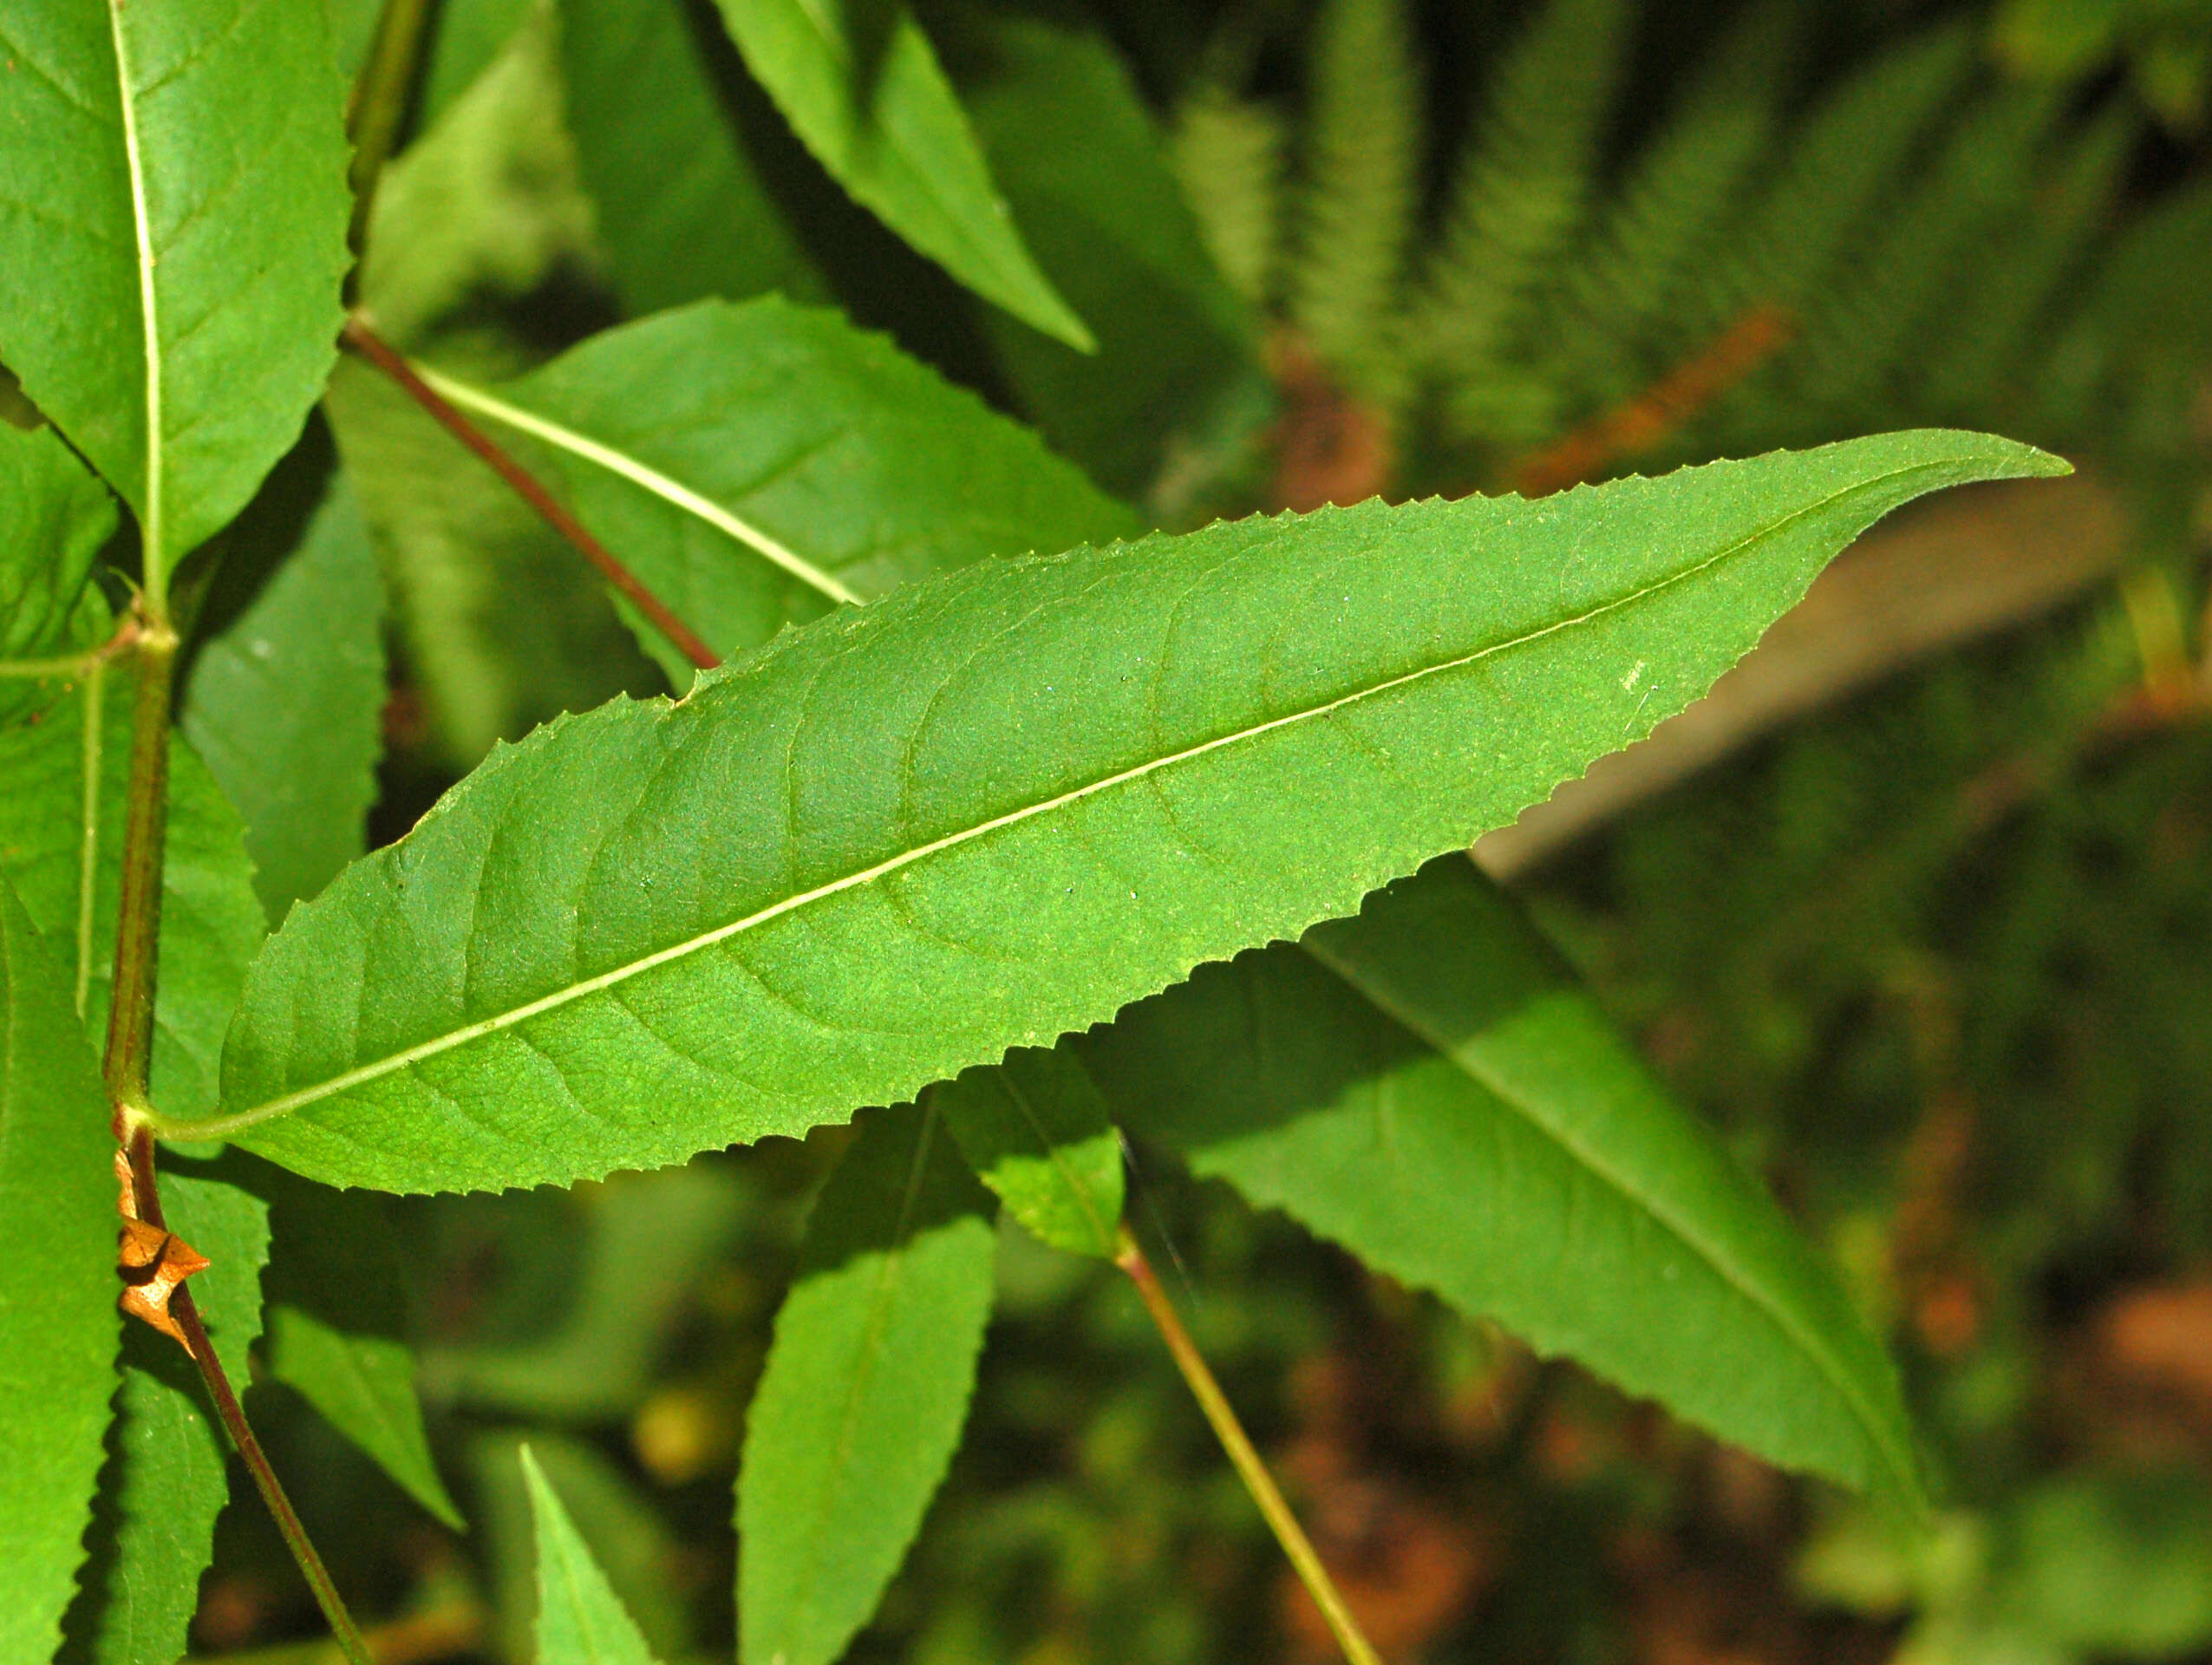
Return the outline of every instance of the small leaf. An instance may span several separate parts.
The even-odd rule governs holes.
[[[447,386],[448,395],[541,441],[583,519],[682,619],[723,655],[766,641],[782,627],[985,557],[1059,548],[1136,532],[1136,519],[1021,428],[878,336],[855,330],[838,315],[768,297],[739,305],[708,301],[602,333],[493,395]],[[642,643],[660,656],[680,689],[694,671],[649,625],[631,618]]]
[[[997,22],[989,36],[989,69],[964,89],[991,163],[1045,271],[1080,310],[1099,341],[1097,353],[1085,356],[995,311],[983,318],[1021,408],[1051,443],[1111,490],[1137,498],[1152,488],[1168,455],[1199,444],[1223,442],[1217,432],[1235,412],[1264,422],[1268,408],[1256,317],[1223,280],[1205,250],[1139,88],[1105,41],[1021,17]]]
[[[0,30],[0,50],[12,67],[0,80],[0,353],[29,394],[137,513],[144,530],[150,588],[179,557],[227,523],[296,437],[335,357],[340,279],[347,265],[347,155],[324,5],[208,0],[15,8]]]
[[[539,1610],[537,1658],[540,1665],[655,1665],[642,1634],[614,1594],[526,1444],[519,1454],[535,1518],[538,1567]]]
[[[1076,1056],[1066,1049],[1016,1048],[999,1065],[970,1068],[955,1081],[930,1089],[929,1102],[939,1113],[969,1165],[1019,1223],[1043,1242],[1068,1252],[1111,1260],[1118,1252],[1124,1187],[1120,1140],[1099,1089]]]
[[[271,919],[279,919],[292,902],[315,894],[364,848],[366,813],[376,793],[375,776],[386,691],[382,636],[382,591],[374,553],[347,480],[304,459],[305,467],[282,467],[232,532],[180,694],[179,726],[242,818],[258,893]]]
[[[825,169],[886,225],[964,284],[1043,332],[1085,351],[1093,345],[1089,334],[1025,250],[931,44],[901,0],[718,0],[722,16],[747,65]]]
[[[1891,1367],[1830,1270],[1817,1261],[1772,1200],[1699,1121],[1679,1108],[1508,901],[1457,854],[1371,898],[1360,915],[1199,973],[1188,983],[1130,1010],[1083,1048],[1115,1113],[1134,1129],[1182,1150],[1196,1172],[1228,1179],[1258,1205],[1279,1207],[1383,1271],[1504,1325],[1547,1354],[1563,1354],[1772,1460],[1917,1505],[1922,1497],[1910,1430]]]
[[[702,679],[683,702],[623,702],[550,725],[476,771],[399,843],[367,859],[288,919],[258,961],[225,1048],[223,1117],[165,1131],[238,1139],[311,1178],[401,1190],[529,1185],[676,1160],[701,1148],[813,1126],[1098,1021],[1205,962],[1351,911],[1367,891],[1486,831],[1706,691],[1851,537],[1895,506],[1941,485],[2064,467],[2006,441],[1935,432],[1892,435],[1558,495],[1325,511],[1037,560],[984,562],[784,634]]]
[[[375,1196],[328,1191],[284,1177],[272,1187],[272,1257],[267,1285],[270,1374],[294,1388],[431,1514],[457,1531],[464,1525],[433,1460],[415,1388],[414,1356],[406,1342],[406,1305],[400,1270],[401,1246]]]
[[[597,206],[597,238],[625,311],[636,317],[714,295],[737,298],[775,291],[801,301],[828,299],[827,288],[752,153],[758,129],[782,124],[723,40],[693,30],[681,0],[563,0],[561,30],[568,118],[584,179]]]
[[[198,1373],[181,1348],[142,1324],[124,1328],[123,1382],[95,1506],[88,1564],[64,1623],[63,1665],[171,1665],[186,1653],[187,1626],[198,1605],[198,1580],[211,1559],[215,1521],[227,1498],[227,1437],[210,1412]],[[248,1380],[247,1353],[261,1326],[259,1277],[269,1244],[265,1206],[250,1192],[218,1178],[221,1166],[196,1168],[171,1160],[163,1165],[161,1195],[168,1225],[202,1250],[212,1263],[192,1283],[195,1303],[227,1374],[237,1383]]]
[[[81,1561],[115,1379],[114,1218],[108,1100],[73,1009],[69,982],[42,943],[11,887],[0,878],[0,1241],[9,1244],[7,1275],[0,1283],[0,1660],[51,1659]]]
[[[692,1661],[703,1655],[691,1627],[692,1603],[679,1584],[684,1556],[663,1510],[595,1443],[542,1429],[532,1430],[526,1442],[548,1485],[564,1503],[579,1538],[654,1656]],[[537,1516],[519,1456],[525,1441],[514,1433],[484,1433],[472,1441],[469,1461],[493,1615],[489,1656],[523,1662],[534,1658],[538,1596]]]
[[[910,1544],[960,1439],[993,1291],[995,1245],[990,1200],[963,1167],[934,1113],[903,1106],[867,1118],[815,1206],[799,1271],[779,1314],[767,1363],[748,1416],[739,1484],[739,1618],[742,1665],[831,1665],[868,1619]]]

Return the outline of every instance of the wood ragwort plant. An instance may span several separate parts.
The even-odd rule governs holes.
[[[448,1522],[393,1310],[398,1251],[371,1196],[564,1185],[854,1119],[858,1130],[819,1199],[748,1421],[738,1488],[740,1659],[823,1665],[869,1621],[956,1447],[990,1305],[999,1213],[1058,1250],[1120,1263],[1350,1658],[1374,1658],[1122,1222],[1126,1128],[1470,1316],[1486,1316],[1772,1461],[1920,1507],[1913,1438],[1882,1348],[1771,1199],[1663,1089],[1462,850],[1700,695],[1869,523],[1929,490],[2065,465],[2008,441],[1944,430],[1894,434],[1548,496],[1361,506],[1156,532],[1021,427],[838,314],[774,298],[699,300],[606,330],[507,386],[479,388],[401,357],[346,297],[382,162],[428,49],[424,5],[390,0],[349,95],[319,5],[40,0],[0,23],[0,351],[25,409],[0,435],[0,1221],[11,1255],[1,1288],[0,1659],[166,1662],[182,1652],[235,1445],[350,1656],[369,1656],[238,1405],[247,1349]],[[499,748],[394,845],[360,854],[382,695],[375,567],[345,473],[311,417],[343,344],[407,388],[589,558],[679,697],[615,700]],[[1090,334],[1024,246],[928,36],[903,10],[724,0],[730,42],[784,121],[856,204],[995,308],[1080,352]],[[644,1659],[645,1649],[540,1470],[525,1459],[538,1523],[544,1660]]]

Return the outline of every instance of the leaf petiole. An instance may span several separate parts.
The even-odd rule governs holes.
[[[1380,1657],[1367,1640],[1269,1472],[1139,1245],[1125,1226],[1121,1228],[1116,1263],[1131,1281],[1217,1436],[1351,1665],[1380,1665]]]

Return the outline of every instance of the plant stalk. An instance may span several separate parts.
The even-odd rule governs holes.
[[[1366,1637],[1237,1416],[1140,1248],[1124,1225],[1116,1263],[1129,1277],[1217,1436],[1351,1665],[1380,1665],[1380,1657]]]
[[[166,623],[144,622],[135,643],[133,744],[127,801],[110,1014],[103,1059],[103,1074],[119,1118],[118,1138],[129,1143],[127,1126],[150,1113],[149,1082],[166,820],[172,690],[179,643],[176,633]]]
[[[540,482],[426,381],[356,313],[349,317],[341,337],[344,344],[387,375],[429,415],[489,467],[646,617],[676,650],[699,669],[711,669],[721,662],[717,655],[589,531]]]
[[[347,242],[356,259],[345,284],[349,303],[356,289],[381,175],[399,131],[415,78],[432,0],[384,0],[369,49],[353,88],[347,112],[347,135],[355,148],[348,175],[354,199]]]
[[[166,1230],[156,1180],[149,1088],[166,838],[173,689],[179,640],[165,620],[142,619],[135,641],[133,748],[126,811],[111,1009],[102,1069],[115,1109],[115,1131],[131,1170],[133,1198],[139,1218]],[[168,1306],[233,1444],[237,1447],[342,1646],[355,1665],[375,1664],[245,1418],[186,1286],[172,1293]]]

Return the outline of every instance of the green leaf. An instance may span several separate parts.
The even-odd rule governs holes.
[[[64,1625],[63,1665],[171,1665],[186,1653],[186,1629],[198,1603],[198,1580],[211,1559],[215,1521],[227,1498],[227,1436],[212,1415],[196,1368],[177,1342],[140,1322],[124,1325],[123,1383],[95,1513],[90,1561]],[[267,1257],[266,1205],[251,1193],[217,1177],[221,1168],[191,1170],[171,1159],[164,1164],[160,1192],[169,1226],[212,1262],[189,1286],[226,1373],[237,1383],[247,1381],[247,1353],[261,1326],[260,1270]]]
[[[366,814],[374,798],[385,697],[382,586],[374,552],[348,480],[327,474],[316,497],[266,490],[233,530],[181,693],[179,726],[241,816],[258,895],[271,919],[280,918],[292,902],[315,894],[364,848]],[[290,484],[281,469],[271,486]]]
[[[1086,356],[995,311],[984,319],[1020,406],[1055,447],[1079,462],[1108,489],[1134,497],[1152,488],[1167,459],[1216,440],[1215,430],[1241,415],[1265,420],[1256,322],[1209,258],[1141,94],[1117,56],[1102,40],[1025,19],[1008,19],[989,36],[989,70],[965,88],[980,139],[1042,266],[1095,330],[1099,349]]]
[[[537,1657],[540,1665],[652,1665],[653,1657],[634,1621],[623,1607],[538,1466],[527,1445],[519,1453],[535,1520],[538,1568],[539,1610]]]
[[[398,1239],[374,1195],[311,1187],[286,1175],[272,1189],[272,1263],[267,1282],[270,1374],[299,1392],[335,1428],[362,1450],[431,1514],[458,1531],[464,1525],[432,1459],[415,1387],[414,1357],[406,1342],[407,1317]]]
[[[1556,496],[1322,511],[1037,560],[985,562],[785,634],[707,676],[683,702],[621,702],[550,725],[474,773],[399,843],[369,858],[289,918],[258,961],[225,1054],[222,1118],[164,1129],[174,1136],[232,1137],[313,1178],[401,1190],[522,1185],[675,1160],[702,1147],[799,1131],[1095,1022],[1208,961],[1353,911],[1365,892],[1492,827],[1703,693],[1858,531],[1910,497],[1968,479],[2059,472],[2065,465],[2008,441],[1932,431],[1892,435]]]
[[[80,671],[75,681],[41,684],[43,700],[0,721],[0,873],[14,885],[31,917],[72,970],[76,1006],[95,1035],[104,1029],[112,970],[131,737],[131,671],[125,663]],[[197,756],[181,741],[173,747],[152,1086],[155,1102],[169,1113],[191,1114],[214,1106],[219,1048],[265,926],[236,815]]]
[[[1072,1253],[1112,1260],[1118,1252],[1124,1189],[1121,1146],[1105,1100],[1083,1065],[1067,1049],[1016,1048],[998,1066],[976,1068],[930,1090],[929,1103],[938,1111],[969,1164],[1021,1224],[1043,1242]]]
[[[597,236],[615,290],[633,317],[714,295],[741,297],[774,291],[799,300],[827,299],[826,287],[753,154],[758,129],[780,122],[723,40],[697,34],[681,0],[563,0],[561,29],[568,117],[583,177],[597,206]]]
[[[768,297],[737,305],[708,301],[602,333],[493,395],[440,379],[448,397],[542,441],[581,518],[675,613],[723,655],[767,640],[783,626],[985,557],[1060,548],[1135,532],[1135,519],[1021,428],[874,335],[858,331],[837,315]],[[694,669],[625,605],[625,615],[681,689]]]
[[[50,957],[10,886],[0,879],[0,1240],[10,1244],[8,1274],[0,1285],[0,1660],[29,1661],[52,1657],[81,1561],[115,1379],[114,1186],[108,1098],[72,1006],[69,980]]]
[[[347,153],[324,5],[204,0],[112,3],[16,9],[0,31],[0,50],[13,67],[0,81],[0,353],[30,395],[136,512],[144,530],[149,587],[158,591],[173,561],[228,521],[296,437],[334,359],[348,214]]]
[[[913,1538],[960,1440],[993,1292],[995,1244],[991,1201],[960,1162],[934,1112],[905,1105],[867,1117],[814,1208],[799,1272],[779,1314],[767,1366],[748,1414],[738,1488],[740,1660],[746,1665],[830,1665],[869,1618]]]
[[[18,706],[40,666],[32,663],[88,643],[105,616],[101,601],[87,594],[95,558],[114,527],[115,514],[110,496],[49,428],[25,434],[0,422],[0,713]]]
[[[1360,915],[1198,973],[1189,983],[1133,1009],[1084,1048],[1117,1119],[1184,1152],[1195,1172],[1228,1179],[1258,1205],[1279,1207],[1385,1272],[1506,1326],[1545,1354],[1563,1354],[1772,1460],[1917,1505],[1922,1494],[1909,1427],[1889,1363],[1830,1271],[1817,1261],[1769,1197],[1702,1125],[1675,1105],[1577,983],[1471,863],[1455,854],[1372,898]]]
[[[1026,251],[930,41],[900,0],[718,0],[724,21],[750,69],[825,169],[894,232],[970,289],[1041,330],[1084,351],[1093,347],[1090,335]]]
[[[549,1485],[572,1508],[576,1531],[653,1655],[688,1660],[701,1654],[688,1626],[688,1605],[677,1584],[682,1551],[663,1513],[629,1476],[594,1444],[538,1429],[526,1442]],[[511,1433],[481,1434],[473,1444],[475,1508],[481,1519],[493,1611],[492,1657],[519,1661],[533,1658],[538,1571],[535,1511],[520,1460],[525,1441]]]

